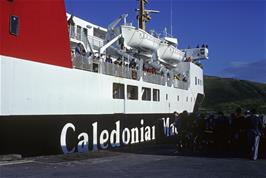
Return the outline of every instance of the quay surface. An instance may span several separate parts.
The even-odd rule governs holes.
[[[175,153],[174,145],[150,145],[146,146],[133,146],[114,150],[83,153],[84,154],[77,153],[66,155],[60,155],[33,157],[10,160],[0,160],[0,178],[7,178],[19,177],[40,178],[48,177],[53,178],[62,178],[112,177],[183,177],[181,178],[187,177],[191,178],[196,177],[206,178],[207,177],[246,177],[266,177],[266,160],[261,160],[253,161],[243,158],[234,158],[229,156],[201,155],[179,154]]]

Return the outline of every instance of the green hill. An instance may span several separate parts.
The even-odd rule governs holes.
[[[202,104],[201,110],[214,111],[221,111],[230,112],[234,111],[236,107],[240,107],[244,109],[250,109],[254,108],[261,112],[266,113],[266,84],[262,84],[248,81],[234,79],[205,76],[204,79],[205,98]]]

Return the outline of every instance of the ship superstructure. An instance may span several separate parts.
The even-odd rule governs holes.
[[[80,69],[105,75],[99,75],[108,78],[108,81],[112,81],[113,83],[106,82],[105,88],[110,90],[113,94],[112,99],[113,105],[118,102],[117,108],[121,108],[116,112],[127,113],[171,113],[175,111],[181,112],[185,110],[192,112],[197,108],[196,103],[197,95],[204,95],[203,86],[203,77],[202,68],[197,61],[208,58],[208,49],[206,46],[189,49],[178,49],[178,39],[168,36],[159,37],[147,32],[143,29],[132,26],[132,24],[127,22],[127,14],[122,15],[111,23],[107,29],[90,23],[67,13],[72,51],[73,68]],[[119,92],[118,96],[114,95]]]

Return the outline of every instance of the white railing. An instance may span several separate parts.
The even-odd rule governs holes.
[[[177,79],[172,79],[169,77],[162,75],[154,74],[143,71],[145,72],[143,72],[139,69],[133,69],[123,65],[121,66],[117,64],[112,63],[102,62],[97,58],[88,57],[86,56],[78,55],[74,57],[73,58],[73,68],[90,71],[118,77],[136,80],[140,80],[141,78],[145,82],[161,85],[171,87],[187,90],[189,86],[189,82],[185,82]]]
[[[126,78],[130,79],[139,80],[140,78],[140,74],[139,70],[133,69],[128,67],[122,66],[116,64],[104,62],[101,65],[102,69],[102,73],[108,75],[110,75],[118,77]]]
[[[93,63],[95,63],[92,59],[81,55],[78,55],[74,57],[72,62],[73,64],[73,68],[84,70],[93,71]]]
[[[187,90],[189,86],[189,83],[187,82],[185,82],[175,79],[173,81],[173,86],[176,88],[184,89]]]
[[[148,73],[149,72],[143,72],[143,76],[141,77],[143,77],[143,81],[150,83],[161,85],[165,85],[165,77],[161,75]]]

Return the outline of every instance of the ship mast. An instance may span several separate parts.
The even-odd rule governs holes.
[[[148,0],[139,0],[139,9],[136,10],[139,12],[139,13],[137,17],[139,24],[139,28],[143,30],[146,30],[146,21],[147,23],[150,19],[151,20],[150,12],[151,13],[159,13],[159,11],[153,10],[145,10],[145,4],[149,3],[148,2]]]

